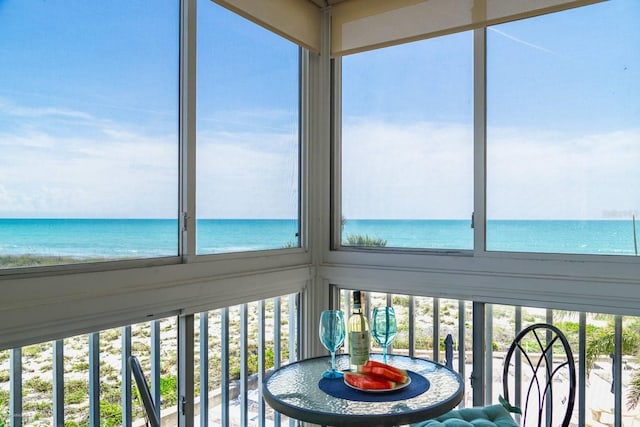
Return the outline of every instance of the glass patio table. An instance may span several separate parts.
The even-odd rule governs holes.
[[[389,392],[367,392],[355,390],[345,385],[342,379],[324,380],[322,375],[330,366],[330,356],[311,358],[285,365],[269,374],[263,381],[263,398],[274,410],[295,419],[325,426],[394,426],[412,423],[436,417],[456,407],[464,396],[464,382],[459,374],[443,365],[430,360],[393,354],[388,356],[387,364],[409,371],[411,382],[407,387]],[[347,370],[349,366],[348,354],[336,355],[336,369]],[[382,361],[382,354],[371,354],[370,359]]]

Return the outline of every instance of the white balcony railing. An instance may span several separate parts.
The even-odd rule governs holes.
[[[150,384],[154,401],[158,402],[163,427],[177,425],[183,407],[179,393],[182,376],[192,374],[195,386],[191,408],[195,426],[254,426],[297,425],[296,421],[287,419],[270,409],[261,398],[258,386],[269,369],[299,358],[301,345],[300,296],[295,294],[178,318],[168,318],[0,352],[0,426],[118,426],[138,426],[144,424],[143,412],[126,361],[130,353],[139,357]],[[400,333],[389,351],[434,359],[444,364],[444,340],[449,334],[454,342],[453,366],[466,380],[465,406],[496,402],[501,390],[501,371],[504,352],[517,331],[534,322],[553,322],[569,337],[578,366],[578,390],[572,425],[623,426],[640,425],[640,413],[629,405],[636,397],[640,373],[636,352],[640,347],[637,318],[486,304],[479,302],[366,292],[366,311],[377,305],[392,304],[396,309]],[[195,365],[184,370],[179,362],[183,342],[192,343]],[[349,314],[350,289],[339,291],[340,306]],[[194,327],[184,329],[192,339],[180,339],[180,322],[187,321]],[[381,351],[373,345],[372,351]]]

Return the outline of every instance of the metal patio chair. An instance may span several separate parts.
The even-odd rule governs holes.
[[[156,411],[156,408],[151,395],[147,382],[145,378],[140,364],[137,358],[133,355],[128,357],[128,363],[134,378],[145,410],[147,421],[147,425],[151,427],[160,427],[160,421]]]
[[[465,408],[451,411],[435,419],[413,424],[412,427],[468,427],[473,426],[494,427],[510,427],[529,426],[546,427],[557,426],[568,427],[572,416],[575,401],[576,379],[576,371],[573,355],[568,341],[562,332],[553,325],[540,323],[527,327],[516,336],[505,357],[502,380],[504,396],[499,399],[501,403],[477,408]],[[516,394],[515,388],[516,382],[513,373],[517,368],[522,370],[522,400],[519,407],[514,405]]]

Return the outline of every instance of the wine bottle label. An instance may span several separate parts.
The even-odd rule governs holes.
[[[353,365],[364,365],[369,357],[369,339],[368,332],[349,332],[349,343],[350,363]]]

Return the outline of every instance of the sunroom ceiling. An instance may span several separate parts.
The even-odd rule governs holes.
[[[322,9],[331,5],[331,55],[336,56],[346,55],[372,49],[459,32],[590,4],[604,0],[319,0],[212,0],[238,13],[313,52],[320,52]]]

